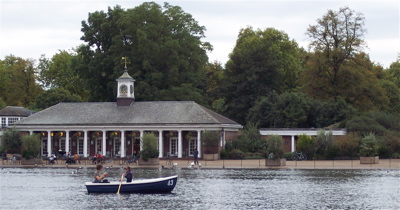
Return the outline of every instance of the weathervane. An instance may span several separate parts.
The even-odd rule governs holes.
[[[122,60],[125,60],[121,63],[124,63],[125,67],[123,68],[127,69],[127,64],[130,64],[130,62],[127,62],[127,57],[122,57]]]

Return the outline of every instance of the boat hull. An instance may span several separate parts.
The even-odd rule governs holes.
[[[166,193],[170,192],[175,188],[177,180],[177,175],[173,176],[159,178],[140,180],[134,180],[128,184],[126,181],[121,182],[117,182],[101,183],[86,182],[85,185],[89,193],[117,193],[120,185],[121,185],[120,189],[120,193]]]

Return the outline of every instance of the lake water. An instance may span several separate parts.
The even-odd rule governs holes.
[[[225,169],[141,169],[133,168],[134,177],[138,179],[149,178],[179,174],[177,185],[172,193],[164,194],[88,194],[83,182],[92,181],[94,172],[94,168],[84,168],[79,170],[68,168],[2,168],[0,172],[0,209],[7,209],[400,209],[400,170],[358,170],[354,169],[338,170],[316,170],[287,169],[281,170]],[[124,170],[120,168],[107,168],[109,181],[117,181]]]

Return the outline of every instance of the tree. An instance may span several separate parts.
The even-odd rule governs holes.
[[[314,51],[309,56],[306,66],[300,77],[300,83],[303,91],[311,97],[322,100],[337,99],[343,98],[346,102],[351,104],[358,110],[364,112],[364,111],[377,110],[388,103],[388,99],[383,89],[379,84],[378,71],[375,69],[380,68],[370,61],[368,55],[362,52],[365,45],[363,38],[365,32],[364,25],[364,16],[360,13],[356,13],[347,6],[336,11],[329,10],[327,14],[317,21],[318,25],[313,25],[308,28],[307,34],[311,40],[309,47]]]
[[[75,52],[68,52],[64,50],[63,50],[53,56],[51,60],[45,58],[43,54],[39,61],[38,69],[40,70],[39,75],[39,81],[45,89],[56,88],[62,88],[75,95],[79,95],[82,99],[86,100],[89,94],[84,81],[80,78],[76,71],[77,60],[77,56]]]
[[[39,94],[43,91],[40,86],[36,83],[35,78],[35,69],[33,60],[25,60],[21,58],[10,55],[11,56],[6,56],[4,60],[0,60],[0,98],[8,105],[20,106],[27,107],[36,97]]]
[[[221,94],[220,95],[221,87],[220,83],[221,84],[224,78],[224,72],[225,70],[220,62],[215,61],[212,63],[207,64],[206,69],[205,67],[206,75],[206,88],[205,95],[207,100],[207,104],[215,111],[219,113],[223,113],[225,112],[227,108],[225,104],[225,100]]]
[[[37,97],[32,105],[32,108],[37,110],[41,110],[57,104],[61,102],[82,102],[82,100],[78,95],[74,95],[72,94],[68,91],[62,88],[54,88],[49,90],[48,90],[37,96]]]
[[[22,143],[20,131],[14,128],[9,129],[5,130],[1,139],[1,151],[5,152],[14,153],[19,153],[21,150]]]
[[[260,30],[254,30],[250,27],[240,30],[236,45],[230,55],[227,63],[221,91],[222,96],[226,99],[227,110],[226,114],[231,118],[242,124],[245,124],[245,118],[248,111],[256,102],[261,97],[267,93],[275,90],[279,93],[292,90],[296,88],[298,75],[301,69],[302,60],[299,55],[301,51],[295,41],[289,39],[287,34],[272,28],[268,28],[264,31]]]
[[[137,82],[135,94],[137,100],[192,100],[202,103],[203,97],[205,76],[204,69],[208,59],[206,52],[212,49],[210,43],[200,41],[204,36],[205,27],[199,25],[193,17],[177,6],[172,6],[165,2],[163,7],[153,2],[148,2],[131,9],[125,10],[118,6],[109,8],[107,12],[101,11],[90,13],[87,21],[82,21],[82,30],[84,34],[81,39],[87,43],[77,50],[80,58],[78,68],[80,76],[88,81],[88,86],[92,92],[90,101],[115,101],[116,80],[122,73],[121,57],[126,57],[130,63],[127,67],[128,72]]]
[[[322,128],[345,120],[348,118],[353,116],[356,112],[353,107],[342,100],[334,101],[335,100],[323,101],[315,100],[302,93],[284,93],[279,95],[275,92],[271,92],[266,96],[262,97],[249,111],[247,118],[248,123],[254,123],[259,124],[260,127],[285,128],[308,128],[313,127]]]

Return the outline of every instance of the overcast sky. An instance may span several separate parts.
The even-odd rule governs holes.
[[[206,38],[202,41],[208,41],[213,45],[214,51],[208,54],[210,61],[218,61],[225,64],[235,44],[239,30],[248,26],[263,29],[271,27],[285,32],[307,50],[307,37],[305,33],[308,27],[317,23],[317,19],[326,14],[329,9],[336,11],[341,7],[348,6],[353,10],[363,13],[365,18],[365,28],[367,32],[364,38],[367,43],[368,47],[365,51],[373,62],[382,64],[386,68],[395,61],[400,50],[400,40],[399,15],[400,1],[334,1],[316,0],[312,1],[292,0],[226,1],[221,0],[207,1],[180,0],[176,1],[167,1],[172,5],[181,7],[186,13],[190,13],[199,24],[206,27]],[[83,43],[80,39],[82,35],[81,28],[81,21],[88,19],[88,13],[102,10],[107,11],[108,7],[119,5],[124,9],[133,8],[143,3],[143,1],[130,0],[122,1],[116,0],[100,1],[94,0],[44,1],[22,0],[1,0],[0,60],[11,54],[25,59],[30,58],[38,60],[41,54],[45,54],[48,59],[60,50],[69,50]],[[154,1],[162,5],[164,1]]]

